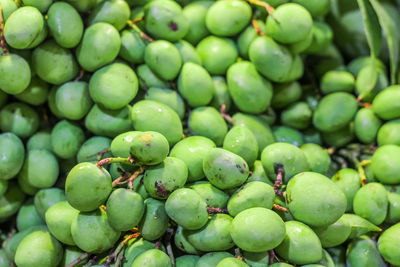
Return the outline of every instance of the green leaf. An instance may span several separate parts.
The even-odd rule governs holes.
[[[396,80],[399,57],[399,38],[398,33],[396,29],[396,24],[394,20],[390,16],[386,10],[379,1],[375,0],[370,0],[370,4],[371,3],[377,15],[380,25],[385,33],[387,45],[389,50],[390,60],[390,70],[391,84],[396,84]]]
[[[378,19],[377,15],[374,10],[369,0],[357,0],[359,6],[362,14],[367,40],[370,48],[371,54],[374,57],[378,57],[381,49],[382,37],[382,33],[381,26]],[[372,0],[370,1],[376,1]]]
[[[350,226],[351,228],[351,232],[348,239],[352,239],[358,237],[371,231],[381,231],[381,228],[380,228],[367,220],[357,215],[353,214],[344,214],[341,218],[342,222],[346,225]]]

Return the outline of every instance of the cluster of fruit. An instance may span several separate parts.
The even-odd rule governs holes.
[[[400,46],[400,19],[398,1],[357,0],[220,0],[216,1],[166,0],[0,0],[0,242],[0,266],[37,267],[75,266],[176,267],[348,266],[353,267],[400,266],[400,85],[396,85]]]

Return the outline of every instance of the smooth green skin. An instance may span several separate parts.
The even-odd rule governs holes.
[[[107,201],[106,210],[110,225],[115,229],[119,231],[127,231],[138,225],[144,213],[144,202],[142,197],[137,193],[133,191],[124,188],[120,188],[113,191]]]
[[[7,191],[8,187],[8,181],[6,180],[0,180],[0,196],[5,195],[3,194]]]
[[[21,242],[16,250],[15,259],[16,266],[27,267],[57,266],[60,262],[62,258],[63,253],[63,249],[61,245],[49,232],[43,230],[34,232],[26,236]]]
[[[128,242],[127,247],[125,250],[124,255],[126,259],[122,266],[125,267],[130,267],[132,263],[136,258],[138,256],[144,252],[155,247],[155,244],[146,240],[142,238]],[[160,245],[161,249],[163,249],[163,245]]]
[[[201,59],[197,52],[192,44],[184,40],[180,40],[174,44],[175,46],[178,50],[181,56],[183,63],[191,62],[196,64],[201,65]]]
[[[400,254],[398,250],[398,246],[397,245],[400,241],[399,236],[400,238],[400,223],[398,223],[385,230],[378,240],[378,247],[379,251],[383,257],[386,261],[393,265],[400,265]]]
[[[279,256],[292,263],[299,264],[309,264],[319,262],[322,258],[322,248],[321,243],[318,237],[311,228],[304,224],[300,222],[294,221],[285,222],[286,233],[285,238],[279,246],[275,250]]]
[[[335,92],[345,92],[352,93],[353,90],[355,85],[355,81],[354,77],[350,72],[344,71],[339,71],[333,70],[326,73],[325,73],[321,80],[320,87],[321,91],[323,94],[327,94]]]
[[[329,156],[328,152],[323,149],[320,145],[316,144],[308,143],[310,144],[305,144],[300,147],[308,161],[311,171],[323,174],[326,174],[329,169],[331,162],[330,156]]]
[[[83,162],[73,167],[67,177],[65,185],[65,193],[68,201],[71,206],[80,211],[92,211],[96,209],[106,201],[112,190],[112,182],[110,174],[103,168],[101,169],[96,166],[96,164],[87,162]]]
[[[31,227],[32,226],[43,225],[44,223],[38,212],[37,212],[32,200],[29,200],[21,206],[18,212],[17,217],[17,227],[19,231],[23,231]]]
[[[31,186],[38,188],[48,188],[53,186],[56,182],[58,178],[59,174],[59,165],[56,157],[50,152],[46,150],[30,150],[27,154],[23,167],[18,175],[21,176],[26,176],[23,178],[19,178],[27,181]]]
[[[381,126],[378,130],[377,137],[377,141],[379,145],[380,146],[392,144],[390,145],[400,145],[400,119],[395,119],[397,120],[392,120],[387,122]],[[379,122],[381,121],[378,118]],[[379,127],[381,124],[380,122]]]
[[[12,0],[0,0],[0,4],[2,7],[2,12],[3,20],[6,21],[11,14],[16,10],[18,9],[18,7],[16,3]]]
[[[50,6],[49,10],[47,14],[48,17],[47,22],[48,27],[51,34],[57,43],[61,46],[67,48],[71,48],[76,47],[79,43],[83,34],[83,23],[82,19],[77,11],[74,7],[67,3],[63,2],[56,2]]]
[[[369,183],[368,184],[360,188],[357,192],[354,197],[353,204],[354,213],[364,218],[377,225],[381,224],[384,220],[387,214],[388,196],[387,192],[381,183]]]
[[[381,256],[378,250],[374,241],[367,236],[361,236],[360,238],[356,239],[351,243],[348,246],[346,254],[347,254],[346,262],[346,266],[350,267],[373,266],[382,267],[386,266],[386,265]]]
[[[119,52],[121,44],[121,41],[119,33],[113,26],[107,23],[99,22],[88,27],[85,31],[82,38],[80,43],[76,51],[76,56],[79,63],[84,69],[91,72],[113,61],[117,56]]]
[[[261,267],[268,266],[269,262],[269,251],[256,253],[251,252],[243,251],[243,257],[246,263],[250,265],[252,267]]]
[[[275,263],[267,266],[271,267],[293,267],[293,265],[281,262],[277,263]]]
[[[311,122],[312,116],[312,111],[308,104],[305,102],[296,102],[289,106],[284,110],[282,111],[281,116],[281,122],[283,125],[302,130],[308,128]]]
[[[216,147],[215,143],[210,139],[202,136],[191,136],[181,140],[171,149],[170,154],[171,157],[175,157],[181,159],[186,165],[188,169],[188,181],[191,182],[201,180],[205,175],[203,169],[203,160],[207,153],[211,149]]]
[[[309,32],[305,38],[300,41],[293,43],[288,45],[291,52],[295,54],[301,53],[305,51],[309,48],[313,41],[314,35],[314,23],[312,27],[312,28]]]
[[[312,41],[305,51],[307,53],[313,54],[317,54],[325,51],[329,49],[330,45],[332,45],[333,35],[332,29],[331,29],[330,25],[324,22],[320,21],[313,21],[313,24],[311,32],[312,34]]]
[[[182,65],[182,59],[178,49],[171,43],[167,41],[163,40],[159,40],[151,43],[146,46],[144,58],[145,62],[150,68],[153,72],[161,78],[167,80],[173,80],[178,75]]]
[[[62,190],[58,188],[48,188],[46,189],[42,189],[38,191],[35,195],[34,200],[34,204],[37,211],[42,219],[45,219],[45,214],[48,209],[55,204],[62,201],[66,200],[64,190]]]
[[[197,192],[203,199],[207,204],[207,206],[212,207],[225,208],[229,199],[229,195],[223,191],[215,187],[210,183],[203,181],[198,181],[188,187],[190,188]]]
[[[4,221],[8,219],[17,212],[25,199],[25,195],[16,184],[17,183],[9,183],[8,186],[7,191],[1,196],[0,197],[0,221]]]
[[[244,1],[218,1],[211,5],[208,10],[205,19],[206,26],[209,31],[213,34],[218,36],[222,36],[226,37],[235,35],[242,31],[247,25],[251,19],[252,11],[250,5]],[[225,19],[221,20],[221,15],[223,15]]]
[[[345,215],[332,224],[327,226],[321,227],[317,227],[313,228],[314,231],[318,237],[321,243],[323,248],[335,247],[342,244],[348,239],[350,235],[352,230],[352,226],[348,224],[344,218]]]
[[[126,29],[128,30],[123,30],[121,33],[121,47],[119,52],[119,56],[123,59],[127,61],[127,62],[139,64],[140,63],[144,63],[144,52],[147,45],[147,41],[140,37],[140,34],[136,31],[132,29]]]
[[[227,125],[225,121],[219,112],[213,107],[200,107],[193,109],[189,116],[189,123],[188,121],[190,131],[194,135],[198,135],[206,137],[212,140],[217,146],[222,146],[224,138],[228,131]]]
[[[222,190],[234,188],[243,184],[249,175],[249,168],[247,164],[243,158],[227,150],[219,148],[212,148],[203,159],[203,170],[207,178],[213,185]]]
[[[79,120],[83,118],[89,111],[93,104],[93,102],[90,96],[88,83],[79,81],[72,81],[68,82],[57,88],[55,98],[55,103],[58,110],[62,113],[65,118],[72,120]]]
[[[387,88],[378,94],[374,99],[372,103],[373,111],[381,118],[385,120],[395,119],[400,117],[400,103],[399,105],[400,97],[400,86],[395,85]]]
[[[329,254],[327,250],[323,249],[322,252],[323,252],[323,256],[321,260],[321,261],[317,262],[320,263],[315,265],[319,266],[318,265],[329,267],[336,267],[331,255]],[[310,265],[313,266],[313,264]],[[309,264],[308,266],[310,266]]]
[[[275,143],[268,146],[263,150],[261,155],[261,159],[264,169],[271,180],[276,181],[275,164],[282,164],[285,171],[284,181],[288,181],[295,175],[310,170],[310,166],[304,152],[297,147],[291,144],[285,143]]]
[[[230,230],[233,218],[228,215],[224,214],[217,214],[212,216],[208,223],[202,228],[196,231],[184,231],[184,233],[190,243],[197,249],[201,251],[207,251],[207,252],[228,250],[234,246],[230,233]]]
[[[105,150],[110,148],[111,140],[110,138],[99,136],[93,136],[85,141],[80,148],[77,154],[77,161],[78,163],[85,162],[89,162],[96,161],[100,158],[99,157],[98,153],[105,151]],[[106,152],[101,158],[105,158],[112,157],[112,155],[110,152]]]
[[[276,42],[270,37],[264,36],[260,36],[255,39],[251,44],[249,48],[249,57],[256,67],[259,72],[268,79],[275,82],[281,82],[285,80],[290,71],[293,62],[293,58],[289,50],[285,47],[281,45]]]
[[[47,102],[49,109],[54,116],[59,119],[62,118],[63,118],[63,114],[59,111],[55,103],[55,98],[58,86],[53,86],[50,90],[48,94]]]
[[[231,254],[227,252],[209,252],[211,253],[204,254],[199,260],[196,264],[195,267],[212,267],[216,266],[219,262],[226,258],[231,257],[233,257],[232,254]]]
[[[224,139],[223,146],[224,149],[236,154],[242,157],[246,161],[249,166],[253,166],[254,163],[257,158],[259,153],[257,140],[255,136],[250,129],[244,126],[234,126],[226,135]]]
[[[174,242],[177,248],[182,251],[186,253],[193,254],[200,254],[200,253],[188,240],[186,235],[184,234],[183,229],[182,227],[178,225],[174,237]]]
[[[311,16],[309,12],[303,7],[297,4],[289,3],[279,6],[274,12],[274,17],[268,16],[266,23],[267,34],[276,40],[280,42],[285,44],[298,42],[306,38],[312,28],[313,21]]]
[[[233,101],[240,111],[252,114],[256,114],[264,112],[269,107],[271,100],[273,91],[272,89],[272,85],[260,75],[258,73],[254,64],[247,61],[241,61],[230,66],[227,72],[227,78],[228,88]],[[233,1],[230,3],[235,3],[240,1]]]
[[[150,100],[142,100],[134,104],[131,110],[131,120],[134,128],[139,131],[153,131],[158,132],[165,136],[171,146],[178,142],[178,141],[182,139],[183,131],[182,124],[178,115],[173,109],[166,105],[162,103],[157,102]]]
[[[69,246],[67,247],[66,247],[64,251],[63,258],[59,266],[62,267],[66,267],[73,262],[73,261],[78,259],[84,252],[78,248],[77,247]],[[78,267],[81,267],[87,263],[87,259],[84,259],[74,266]]]
[[[39,77],[43,80],[52,84],[58,85],[66,82],[72,79],[77,75],[79,71],[79,67],[72,52],[69,50],[58,45],[55,41],[50,40],[45,42],[39,46],[33,51],[32,56],[32,65],[36,72]]]
[[[363,67],[357,76],[356,81],[356,94],[365,101],[372,102],[375,96],[380,92],[389,86],[389,83],[386,76],[386,71],[377,67],[373,65],[368,65]]]
[[[6,267],[11,266],[12,263],[8,258],[4,249],[0,249],[0,266],[2,267]]]
[[[97,135],[106,136],[112,138],[122,133],[132,130],[132,124],[130,119],[130,115],[131,109],[129,105],[119,110],[110,110],[102,108],[95,104],[91,109],[87,115],[85,119],[85,126],[88,130]]]
[[[293,2],[301,5],[307,9],[313,17],[320,17],[326,15],[330,10],[330,1],[328,0],[302,0],[294,0]]]
[[[314,113],[313,120],[313,125],[319,130],[325,132],[331,132],[336,131],[346,126],[352,120],[356,113],[358,108],[358,104],[356,98],[352,95],[348,93],[340,92],[335,92],[337,93],[332,93],[322,98],[317,107]]]
[[[104,22],[108,23],[112,25],[119,31],[123,29],[126,25],[130,17],[131,13],[129,6],[126,1],[120,0],[113,0],[111,1],[104,1],[98,4],[96,8],[92,11],[89,17],[88,21],[90,25],[94,24],[98,22]]]
[[[139,84],[141,89],[146,89],[151,87],[168,88],[169,84],[156,75],[150,68],[147,64],[142,64],[136,68],[136,71],[139,78]]]
[[[72,237],[77,246],[84,251],[90,253],[100,253],[105,251],[113,247],[119,238],[121,233],[110,226],[106,212],[100,209],[98,209],[91,212],[81,212],[73,219],[71,227],[71,231]]]
[[[144,239],[152,241],[157,239],[161,237],[165,232],[168,227],[169,218],[165,210],[164,202],[150,198],[145,200],[146,210],[139,227],[140,232]]]
[[[252,173],[247,180],[247,182],[258,181],[260,181],[266,183],[270,185],[274,185],[273,184],[265,172],[264,168],[263,168],[261,160],[256,160],[254,163]]]
[[[286,75],[281,81],[282,82],[291,82],[299,79],[303,76],[304,72],[304,66],[302,58],[299,54],[295,54],[293,58],[293,61],[288,73]]]
[[[184,186],[187,180],[188,174],[188,170],[184,162],[178,158],[170,157],[166,157],[163,162],[157,165],[152,166],[147,169],[145,173],[143,182],[147,192],[154,198],[163,199],[167,199],[170,193],[176,189]]]
[[[121,157],[126,158],[130,156],[130,148],[132,144],[133,138],[142,132],[136,131],[130,131],[121,134],[117,136],[112,140],[110,148],[112,153],[114,157]]]
[[[23,103],[19,102],[15,102],[7,105],[1,109],[0,114],[0,129],[4,132],[11,132],[21,138],[26,138],[32,136],[37,130],[39,126],[39,118],[38,114],[34,109],[27,105]]]
[[[219,110],[221,109],[223,103],[224,105],[225,103],[225,111],[229,111],[230,108],[232,103],[229,91],[228,92],[228,87],[225,78],[222,76],[214,76],[212,77],[213,83],[213,98],[210,104],[212,106]]]
[[[313,128],[309,128],[303,132],[303,138],[305,143],[311,143],[315,144],[322,145],[321,135],[317,130]]]
[[[242,249],[251,252],[261,252],[275,248],[285,239],[285,225],[279,215],[269,209],[258,207],[256,208],[252,208],[245,210],[240,213],[233,219],[231,227],[231,236],[236,245]]]
[[[197,64],[190,62],[186,62],[183,66],[179,76],[178,83],[178,91],[191,107],[205,106],[212,100],[213,96],[213,82],[211,77],[209,73],[201,66]]]
[[[387,222],[393,224],[399,222],[400,222],[400,194],[395,193],[391,192],[388,192],[388,212],[384,222]]]
[[[379,181],[385,184],[396,184],[400,183],[400,175],[399,171],[400,157],[399,159],[400,151],[400,147],[395,145],[385,145],[378,148],[374,153],[371,159],[371,167],[375,178]]]
[[[138,90],[138,80],[135,73],[128,65],[120,63],[113,63],[102,68],[96,71],[92,76],[89,83],[89,91],[91,97],[95,103],[111,110],[121,109],[132,101],[136,95]]]
[[[340,129],[336,131],[330,132],[321,132],[322,138],[325,144],[329,147],[342,147],[350,143],[355,137],[354,128],[354,123],[349,123],[351,124],[347,125]]]
[[[225,74],[228,68],[235,62],[238,57],[238,52],[234,42],[231,39],[218,37],[210,35],[199,42],[196,48],[197,52],[201,59],[204,67],[210,74],[215,75],[221,75]]]
[[[162,39],[167,40],[172,42],[177,41],[181,39],[188,33],[189,29],[189,23],[182,11],[182,8],[175,2],[171,1],[167,2],[161,0],[151,1],[151,2],[145,6],[144,12],[145,20],[145,28],[148,33],[158,39]]]
[[[184,255],[177,258],[176,259],[176,266],[179,267],[192,267],[196,264],[200,257],[195,255]]]
[[[20,93],[15,95],[16,98],[26,103],[37,106],[45,103],[48,97],[49,85],[43,81],[36,77],[32,79],[29,85],[25,90]]]
[[[22,192],[30,196],[34,196],[39,190],[38,188],[34,187],[28,183],[26,179],[27,177],[28,176],[23,176],[19,175],[17,176],[18,184]]]
[[[181,96],[177,91],[166,88],[164,88],[150,87],[146,92],[145,96],[145,100],[150,100],[162,103],[169,106],[172,109],[177,113],[180,119],[184,119],[183,118],[185,114],[185,105],[184,101]]]
[[[249,55],[248,57],[249,48],[252,42],[258,35],[256,31],[252,25],[249,25],[241,32],[237,39],[237,44],[240,56],[243,58],[248,59]],[[265,25],[264,21],[258,20],[257,21],[258,25],[262,32],[265,33]]]
[[[361,179],[358,172],[353,169],[347,168],[339,170],[332,178],[332,181],[337,185],[338,185],[345,195],[347,200],[347,204],[346,211],[349,212],[353,210],[353,200],[358,190],[360,189],[361,185]]]
[[[4,36],[7,44],[14,48],[19,49],[23,49],[30,48],[34,44],[36,40],[40,35],[45,25],[44,19],[42,15],[38,9],[34,7],[25,6],[18,9],[9,16],[4,26]]]
[[[256,116],[242,113],[235,113],[232,118],[236,126],[244,126],[250,129],[256,137],[259,149],[259,153],[261,153],[265,147],[275,142],[275,138],[268,124],[261,120],[261,118]]]
[[[74,219],[78,215],[79,211],[70,206],[67,201],[62,201],[52,206],[46,211],[45,216],[46,224],[49,229],[50,233],[58,240],[63,243],[69,245],[75,245],[71,233],[71,226]]]
[[[259,181],[253,181],[246,184],[237,191],[230,197],[227,207],[229,214],[234,217],[241,212],[247,209],[257,207],[261,207],[271,209],[275,199],[275,193],[273,188],[269,185],[263,182]]]
[[[273,133],[277,142],[286,143],[288,143],[294,145],[298,147],[302,145],[304,143],[302,135],[298,130],[288,127],[284,126],[278,126],[273,128]]]
[[[249,267],[249,265],[248,265],[244,262],[243,261],[233,257],[229,257],[220,261],[216,266],[217,267]]]
[[[167,254],[160,250],[156,249],[151,249],[144,252],[137,257],[133,262],[131,266],[132,267],[151,267],[155,266],[160,267],[172,267],[170,259]]]
[[[48,9],[51,4],[52,4],[53,0],[39,0],[41,1],[33,0],[23,0],[19,1],[22,2],[23,6],[31,6],[37,8],[40,12],[45,13]]]
[[[25,153],[24,146],[21,140],[15,134],[11,133],[4,133],[0,135],[0,180],[8,180],[16,176],[22,167],[24,160]]]
[[[275,108],[283,108],[288,106],[293,103],[297,102],[300,98],[302,94],[302,89],[299,83],[295,81],[296,82],[278,84],[274,86],[274,90],[273,97],[271,103],[272,107]]]
[[[346,197],[339,187],[328,178],[326,176],[313,172],[304,172],[294,176],[289,182],[286,190],[288,202],[289,202],[288,206],[291,213],[295,219],[303,222],[311,226],[318,227],[326,226],[331,224],[338,220],[345,212],[347,202]]]
[[[215,2],[211,1],[196,1],[186,5],[183,9],[183,14],[186,18],[189,24],[189,28],[188,32],[184,37],[184,39],[194,45],[198,43],[202,39],[209,35],[209,32],[206,26],[205,20],[209,7]]]
[[[385,136],[384,131],[386,130],[380,130],[382,122],[379,118],[374,112],[371,108],[361,108],[356,114],[354,121],[354,127],[355,133],[358,139],[362,142],[368,144],[373,143],[376,139],[377,135],[380,131],[383,135],[381,138],[382,143],[379,142],[379,135],[378,138],[378,143],[381,145],[385,144],[384,141],[383,140],[387,138],[390,144],[390,133],[386,134],[389,136]]]
[[[327,250],[331,256],[332,259],[335,265],[335,267],[345,267],[346,265],[346,248],[343,246],[337,246],[339,247],[328,248]]]
[[[96,6],[98,2],[97,0],[67,0],[67,2],[68,2],[76,8],[79,12],[83,12],[83,13],[88,11]]]
[[[52,130],[51,135],[51,142],[54,153],[59,157],[63,159],[73,158],[78,152],[81,145],[85,139],[85,135],[82,129],[77,125],[72,123],[65,120],[62,120],[56,124]]]

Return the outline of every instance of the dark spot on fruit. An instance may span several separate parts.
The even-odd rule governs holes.
[[[165,197],[169,195],[170,193],[170,191],[166,189],[166,187],[164,185],[160,184],[156,181],[155,184],[156,190],[158,195],[162,197]]]
[[[169,28],[173,31],[177,31],[178,30],[178,26],[175,22],[171,21],[168,25]]]
[[[179,242],[179,247],[183,250],[185,250],[184,246],[182,242]]]
[[[242,167],[238,164],[236,164],[236,168],[240,169]]]
[[[243,169],[240,169],[240,173],[244,174],[245,173]]]
[[[248,166],[244,163],[243,162],[243,167],[246,168]]]

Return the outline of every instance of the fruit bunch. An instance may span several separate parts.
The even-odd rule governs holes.
[[[400,266],[400,86],[398,82],[398,67],[400,52],[400,5],[398,1],[359,0],[355,1],[339,0],[79,0],[0,0],[0,242],[0,266],[37,267],[109,266],[122,267],[229,267],[344,266],[355,267]]]

